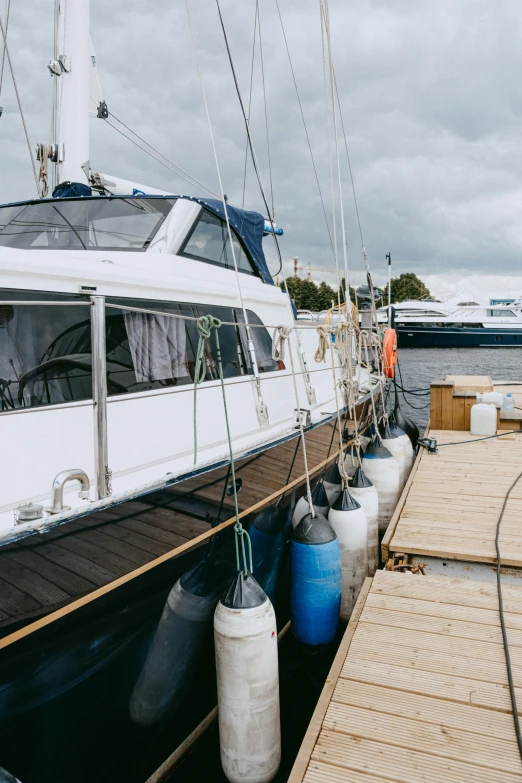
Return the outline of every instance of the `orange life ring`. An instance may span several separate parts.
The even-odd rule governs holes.
[[[383,343],[383,370],[385,377],[393,379],[395,372],[395,366],[397,362],[397,337],[396,330],[392,328],[386,328],[384,332]]]

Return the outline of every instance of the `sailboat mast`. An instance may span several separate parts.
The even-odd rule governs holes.
[[[89,76],[90,54],[90,0],[58,0],[57,7],[58,57],[61,73],[56,77],[57,85],[57,121],[55,125],[55,137],[59,152],[57,163],[57,183],[70,182],[88,184],[89,162]]]

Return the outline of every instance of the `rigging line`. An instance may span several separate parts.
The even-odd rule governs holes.
[[[337,167],[339,198],[339,204],[341,224],[341,229],[345,283],[348,289],[348,261],[346,239],[343,196],[339,148],[337,118],[337,114],[334,91],[334,73],[329,14],[328,0],[324,0],[323,7],[326,12],[325,24],[330,74],[330,78],[331,100],[333,116],[333,122]],[[349,308],[349,314],[347,313],[349,320],[351,315],[351,308]]]
[[[225,26],[221,11],[220,2],[216,0],[217,9],[224,38],[228,57],[243,117],[245,124],[250,151],[254,168],[258,182],[261,194],[272,230],[272,233],[280,266],[278,270],[275,274],[279,274],[282,270],[283,266],[282,258],[273,220],[271,216],[270,211],[262,181],[260,170],[255,151],[248,121],[247,120],[243,101],[232,57]]]
[[[215,198],[220,199],[219,195],[206,186],[197,179],[182,168],[157,149],[127,125],[113,113],[111,111],[110,116],[112,117],[125,128],[148,147],[154,152],[166,161],[171,164],[180,176],[190,183],[196,185]]]
[[[331,147],[330,114],[329,106],[326,64],[325,37],[325,31],[323,21],[323,0],[320,0],[320,18],[323,66],[323,70],[325,97],[325,112],[328,147],[328,155],[332,208],[332,220],[333,250],[337,277],[338,289],[340,285],[338,265],[338,258],[337,235],[335,207],[335,199]]]
[[[368,272],[369,270],[364,239],[355,186],[350,157],[348,148],[347,139],[344,123],[340,100],[335,73],[334,70],[333,75],[334,83],[342,129],[348,165],[352,187],[355,208],[358,224],[364,261]]]
[[[244,320],[247,337],[247,342],[253,346],[249,322],[246,308],[244,302],[234,244],[228,214],[227,202],[225,197],[218,157],[206,94],[195,37],[192,25],[192,20],[190,12],[190,0],[185,0],[189,25],[195,56],[200,83],[210,135],[216,169],[224,212],[226,221],[231,250],[234,266],[239,297]]]
[[[6,54],[12,79],[23,127],[28,149],[34,176],[37,192],[40,197],[38,185],[38,177],[33,153],[23,112],[19,93],[9,50],[7,43],[7,39],[5,29],[1,17],[0,18],[0,30],[2,34],[4,45],[4,51]]]
[[[175,168],[169,165],[163,160],[131,137],[125,133],[108,119],[105,119],[106,124],[108,125],[125,138],[136,146],[141,150],[167,169],[188,183],[196,187],[201,187],[211,196],[219,199],[219,197],[211,191],[201,185],[197,181],[183,175]]]
[[[251,113],[252,92],[253,86],[254,62],[255,56],[256,33],[257,31],[259,0],[256,0],[253,41],[251,67],[249,93],[248,116],[248,120],[250,123]],[[243,183],[242,206],[244,208],[246,185],[248,153],[248,137],[245,143],[245,151],[244,168]]]
[[[4,43],[4,47],[2,57],[2,61],[0,73],[0,97],[2,91],[4,72],[6,52],[6,47]],[[9,23],[10,10],[11,0],[7,0],[6,16],[5,31],[5,36],[7,40],[7,38]]]
[[[268,161],[270,191],[271,195],[272,213],[272,219],[275,220],[275,214],[274,193],[272,171],[271,156],[269,136],[268,117],[265,81],[264,60],[263,56],[262,39],[260,13],[258,3],[258,15],[259,37],[260,58],[262,79],[264,106],[266,137]]]
[[[322,191],[320,184],[317,168],[314,157],[303,108],[292,60],[288,43],[278,0],[276,0],[276,5],[289,62],[296,94],[298,102],[306,138],[318,190],[323,212],[332,250],[333,252],[333,240]]]

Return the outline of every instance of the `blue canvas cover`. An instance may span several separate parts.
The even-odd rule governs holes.
[[[264,283],[274,285],[272,277],[269,271],[263,251],[262,242],[265,226],[265,220],[260,213],[237,208],[227,203],[227,212],[230,224],[235,230],[248,250],[257,268]],[[225,221],[225,213],[222,200],[182,196],[180,197],[197,202]]]
[[[86,197],[92,197],[92,190],[88,185],[81,183],[75,183],[67,181],[57,185],[52,194],[53,198],[63,198]]]

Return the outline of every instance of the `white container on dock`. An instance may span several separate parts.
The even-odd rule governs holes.
[[[494,404],[478,403],[471,407],[471,411],[470,418],[471,424],[470,428],[471,434],[479,436],[492,436],[496,434],[497,428],[497,409]]]
[[[482,392],[484,393],[476,392],[477,403],[481,403],[492,404],[500,409],[504,400],[504,394],[497,392]]]
[[[501,408],[501,414],[505,415],[509,415],[514,413],[515,409],[515,400],[513,394],[507,393],[504,398]]]

